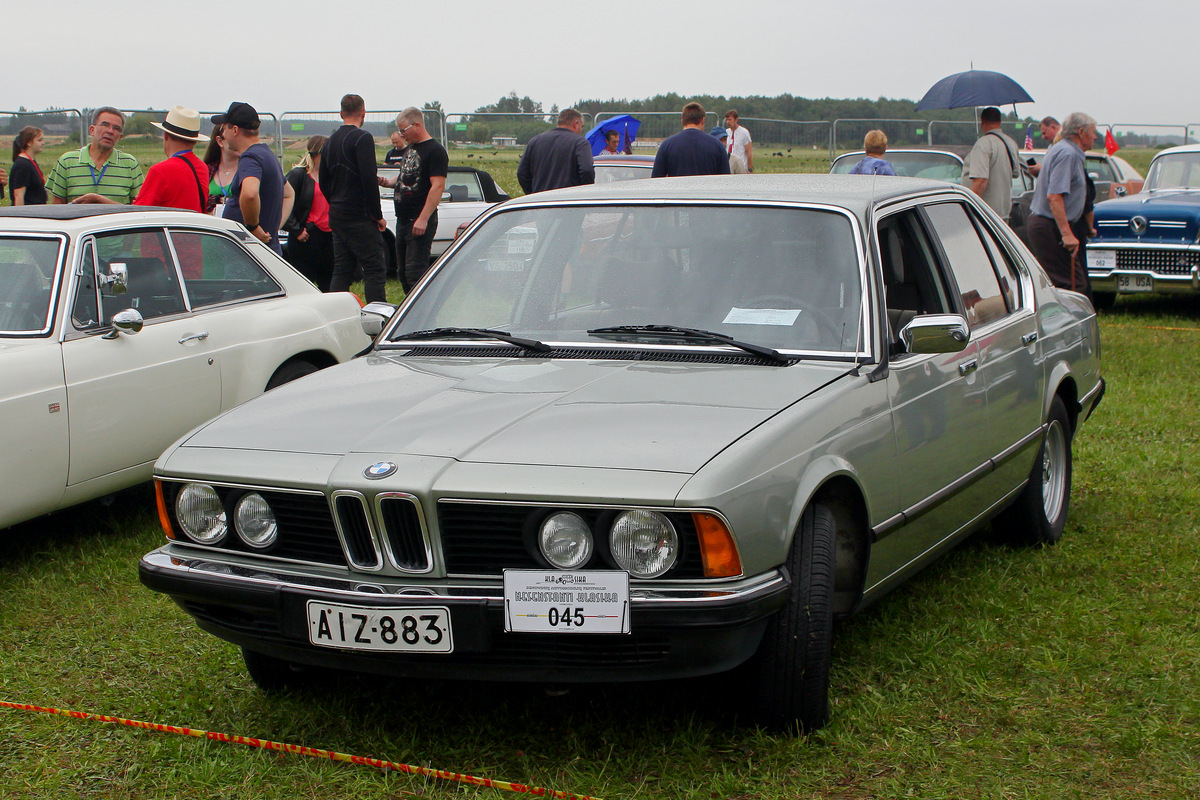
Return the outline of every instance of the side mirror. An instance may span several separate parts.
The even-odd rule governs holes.
[[[1127,196],[1127,187],[1120,185],[1115,185],[1114,188],[1114,194],[1118,197],[1123,197]]]
[[[900,332],[900,339],[904,344],[907,352],[924,354],[961,352],[970,341],[970,329],[965,318],[959,315],[946,314],[918,316],[911,320]]]
[[[111,295],[117,295],[126,293],[128,284],[128,269],[125,263],[114,262],[109,265],[109,275],[102,274],[98,275],[101,291],[107,290],[107,293]]]
[[[398,306],[384,302],[376,301],[367,304],[360,309],[360,324],[365,334],[373,338],[378,336],[384,327],[394,314]]]
[[[116,339],[121,332],[132,335],[141,331],[144,323],[142,315],[136,309],[131,308],[115,313],[111,319],[112,330],[103,336],[104,339]]]
[[[447,203],[452,201],[452,194],[448,191],[443,191],[442,196],[441,194],[440,202]]]

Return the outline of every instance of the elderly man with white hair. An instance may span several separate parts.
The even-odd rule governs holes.
[[[1094,145],[1096,137],[1096,120],[1085,114],[1078,112],[1069,115],[1063,123],[1061,140],[1048,150],[1043,160],[1036,184],[1027,226],[1031,248],[1055,285],[1090,295],[1090,288],[1080,240],[1074,229],[1084,214],[1087,189],[1084,153]]]

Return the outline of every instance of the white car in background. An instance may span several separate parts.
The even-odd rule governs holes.
[[[149,480],[153,462],[168,445],[192,428],[262,392],[322,368],[349,360],[369,343],[359,321],[360,303],[351,293],[324,294],[238,224],[201,214],[124,206],[52,205],[0,209],[0,458],[0,529]]]
[[[510,199],[509,195],[497,184],[488,172],[471,167],[449,166],[445,190],[438,208],[438,225],[431,251],[432,258],[439,257],[453,242],[459,229],[474,220],[485,211],[500,202]],[[384,234],[386,255],[389,275],[395,274],[395,251],[396,219],[393,188],[380,186],[382,214],[388,225]],[[378,175],[393,181],[399,172],[399,167],[381,165],[378,169]]]

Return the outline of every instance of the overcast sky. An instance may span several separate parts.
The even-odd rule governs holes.
[[[168,108],[178,103],[211,112],[240,99],[270,113],[335,109],[342,93],[358,92],[372,109],[396,109],[438,100],[448,112],[469,112],[512,91],[561,108],[580,99],[646,98],[660,93],[858,98],[919,98],[939,78],[972,68],[1006,72],[1036,100],[1017,109],[1035,117],[1084,111],[1107,123],[1200,124],[1200,93],[1195,88],[1198,9],[1195,0],[1069,3],[964,2],[960,0],[812,2],[769,0],[711,3],[647,0],[582,3],[567,0],[443,0],[439,2],[332,2],[259,0],[180,5],[145,0],[62,1],[24,6],[28,25],[8,26],[0,110],[91,107]]]

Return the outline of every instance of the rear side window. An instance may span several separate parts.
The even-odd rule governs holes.
[[[283,289],[256,260],[235,242],[223,236],[193,231],[171,230],[170,235],[178,259],[193,309],[220,304],[279,294]]]
[[[972,326],[985,324],[1005,316],[1009,310],[990,257],[964,206],[959,203],[940,203],[926,207],[926,212],[941,244],[948,261],[948,266],[957,282],[963,309]]]

